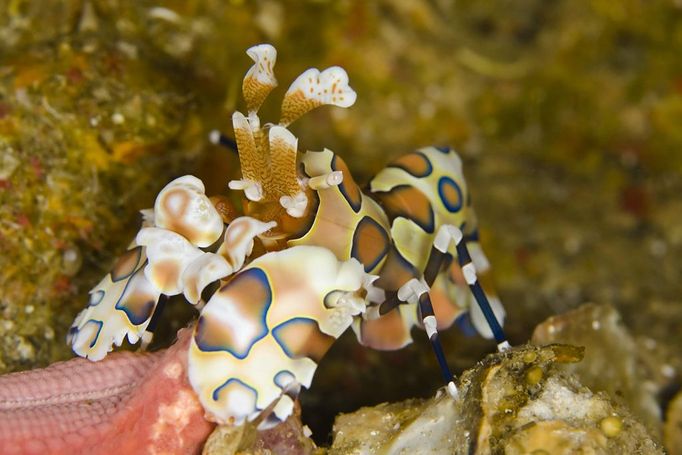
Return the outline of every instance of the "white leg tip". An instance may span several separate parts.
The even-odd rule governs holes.
[[[437,321],[435,315],[426,316],[423,320],[424,327],[427,333],[427,335],[430,339],[435,335],[437,334]]]
[[[462,241],[463,237],[462,231],[458,227],[451,225],[442,225],[438,230],[433,244],[436,249],[443,253],[447,252],[451,239],[457,245]]]
[[[447,390],[452,399],[458,399],[459,395],[459,393],[454,381],[450,381],[447,385]]]
[[[505,340],[504,342],[500,343],[499,343],[497,347],[499,352],[504,352],[512,348],[508,341]]]
[[[327,175],[326,181],[329,186],[337,186],[343,182],[343,175],[342,171],[333,171]]]
[[[320,190],[329,188],[341,184],[343,180],[343,173],[340,171],[333,171],[333,172],[326,174],[310,178],[308,181],[308,186],[314,190]]]
[[[423,294],[424,292],[428,292],[428,288],[416,278],[412,278],[406,283],[398,289],[397,294],[399,300],[406,302],[412,298],[417,298]]]
[[[463,234],[460,228],[456,227],[457,226],[450,225],[449,228],[450,231],[454,241],[455,241],[455,244],[459,244],[462,240],[463,238]]]
[[[466,281],[468,285],[472,285],[476,283],[477,279],[477,275],[475,265],[471,262],[462,267],[462,272]]]

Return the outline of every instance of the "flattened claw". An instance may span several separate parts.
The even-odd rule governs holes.
[[[182,277],[185,269],[195,260],[205,253],[195,247],[184,237],[170,230],[158,228],[142,228],[135,239],[137,243],[146,247],[148,262],[144,269],[144,274],[151,283],[164,294],[170,296],[180,294],[183,289]]]
[[[182,277],[184,290],[182,295],[193,305],[197,305],[200,301],[203,290],[211,283],[226,277],[234,271],[222,256],[212,253],[206,253],[193,261],[185,270]]]
[[[145,331],[161,294],[145,277],[143,269],[147,261],[144,248],[140,246],[135,246],[120,258],[110,273],[106,275],[96,287],[91,290],[89,304],[76,318],[67,336],[67,340],[76,354],[94,361],[101,360],[112,350],[114,344],[120,345],[127,336],[129,343],[135,344]]]
[[[246,259],[251,253],[254,243],[254,238],[262,234],[275,227],[278,224],[274,221],[266,223],[260,221],[254,218],[244,216],[237,218],[230,223],[225,231],[224,240],[217,253],[225,258],[234,272],[241,269]]]
[[[187,175],[176,179],[163,188],[157,197],[155,202],[153,219],[155,227],[167,229],[181,235],[194,245],[201,247],[208,247],[219,238],[223,231],[223,219],[209,199],[204,193],[205,189],[202,181],[194,176]]]
[[[299,385],[309,388],[318,363],[339,334],[351,324],[353,318],[339,319],[339,309],[349,314],[364,312],[362,285],[366,282],[364,268],[355,260],[340,262],[330,250],[321,247],[299,246],[259,257],[238,273],[210,299],[202,313],[191,342],[188,368],[190,381],[210,419],[221,423],[236,424],[256,419],[264,412],[272,412],[260,425],[268,427],[286,419],[293,412],[293,397],[298,393]]]

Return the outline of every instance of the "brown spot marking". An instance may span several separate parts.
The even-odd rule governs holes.
[[[250,339],[237,339],[236,331],[237,327],[230,321],[222,321],[215,317],[202,316],[199,320],[195,338],[197,344],[202,351],[227,351],[239,358],[244,359],[253,345],[267,334],[266,314],[273,298],[265,272],[257,268],[250,268],[238,274],[218,291],[211,299],[209,305],[220,305],[229,307],[235,313],[239,315],[239,320],[248,320],[258,327],[252,332]]]
[[[237,336],[233,331],[231,327],[226,327],[218,320],[214,318],[203,316],[199,317],[196,329],[195,338],[197,345],[201,351],[209,351],[226,350],[233,351],[237,345],[238,341]]]
[[[449,184],[440,184],[439,186],[440,196],[443,203],[450,212],[456,212],[460,210],[462,206],[462,199],[461,194],[457,191],[457,187],[453,185],[454,181],[450,182],[446,182]]]
[[[369,272],[375,268],[386,256],[388,252],[390,243],[389,237],[385,230],[373,219],[366,215],[358,224],[353,235],[351,255],[363,264],[365,272]]]
[[[400,216],[412,220],[427,233],[433,233],[435,223],[433,210],[430,202],[424,194],[418,189],[408,185],[399,185],[387,192],[381,192],[375,193],[386,211],[390,219],[392,220]]]
[[[343,179],[342,183],[338,185],[340,191],[351,207],[356,213],[360,210],[362,202],[362,193],[355,182],[349,169],[346,164],[338,155],[334,155],[331,164],[332,171],[341,171],[343,174]]]
[[[389,165],[391,167],[396,167],[404,170],[414,176],[420,178],[428,176],[432,173],[433,168],[428,158],[423,154],[419,152],[413,152],[400,157]]]
[[[190,241],[195,242],[200,238],[201,230],[186,222],[185,218],[191,199],[186,189],[180,188],[174,188],[165,193],[161,203],[163,208],[166,213],[167,218],[165,227],[182,235]],[[171,208],[176,204],[170,204],[171,197],[180,199],[179,207],[175,209]]]
[[[180,272],[179,261],[170,259],[157,262],[152,268],[152,279],[157,288],[166,289],[169,287],[175,288],[176,287]]]
[[[389,291],[394,291],[411,279],[419,276],[418,271],[405,259],[404,259],[394,247],[390,247],[386,261],[382,267],[380,276],[376,283],[377,286]]]
[[[110,272],[112,281],[115,282],[125,279],[132,275],[137,268],[141,258],[142,246],[138,246],[129,250],[118,259]]]
[[[159,294],[153,291],[150,286],[139,286],[139,280],[146,280],[141,268],[132,279],[130,285],[127,286],[125,291],[116,307],[117,308],[123,310],[126,314],[130,322],[134,325],[139,325],[145,322],[151,317],[159,297]]]
[[[380,350],[394,350],[402,348],[410,342],[410,334],[403,322],[398,308],[396,308],[378,319],[363,321],[361,323],[361,344]]]
[[[335,338],[320,331],[317,321],[306,318],[296,318],[287,321],[274,328],[272,332],[275,339],[289,357],[296,359],[307,357],[318,364],[324,355],[334,342]]]
[[[229,297],[231,306],[241,315],[251,320],[265,319],[265,313],[271,302],[272,295],[270,285],[268,281],[265,272],[259,268],[250,268],[237,275],[218,291],[219,295],[228,295]]]
[[[227,237],[223,246],[225,251],[223,255],[230,265],[230,266],[234,266],[230,256],[226,254],[237,245],[242,244],[248,237],[248,221],[244,220],[241,220],[233,223],[228,228],[227,233]],[[221,246],[221,252],[223,249]]]
[[[186,211],[190,201],[191,200],[187,194],[187,190],[183,188],[174,188],[164,193],[161,205],[168,215],[169,217],[176,218],[182,218]],[[181,200],[179,207],[173,207],[177,204],[170,204],[169,201],[176,198]]]

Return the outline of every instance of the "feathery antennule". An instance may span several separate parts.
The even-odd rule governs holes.
[[[280,190],[282,194],[292,196],[300,191],[300,186],[297,180],[296,159],[297,155],[297,145],[298,139],[289,131],[285,127],[279,126],[272,126],[269,131],[270,162],[273,173],[273,184]]]
[[[333,105],[341,107],[349,107],[354,104],[357,96],[355,92],[349,85],[349,79],[345,69],[335,66],[326,69],[321,72],[317,69],[313,68],[307,70],[298,77],[291,85],[285,95],[282,105],[281,125],[287,126],[304,114],[322,105]]]
[[[322,105],[350,106],[356,101],[356,93],[350,88],[346,71],[336,65],[321,72],[313,68],[304,72],[294,81],[285,95],[282,105],[282,117],[279,125],[261,124],[257,112],[267,96],[277,84],[273,71],[277,55],[274,46],[263,44],[251,48],[246,52],[255,62],[245,75],[242,87],[247,106],[248,116],[236,111],[232,117],[242,174],[242,179],[229,182],[229,188],[243,190],[249,200],[263,203],[278,202],[291,217],[303,217],[309,201],[304,191],[305,185],[299,181],[297,166],[297,138],[286,128],[290,123],[311,110]],[[321,188],[338,185],[343,176],[334,174],[312,182],[314,186]],[[213,141],[219,141],[220,137],[213,134]]]
[[[250,48],[245,52],[255,63],[247,72],[243,80],[242,89],[247,106],[249,117],[255,116],[268,94],[277,86],[277,81],[274,75],[273,69],[276,62],[277,52],[273,46],[268,44],[261,44]]]
[[[233,186],[229,186],[234,189],[245,189],[250,186],[254,187],[247,197],[252,200],[257,201],[262,197],[262,186],[267,178],[269,166],[268,158],[264,149],[257,139],[253,126],[247,118],[241,112],[235,112],[232,117],[238,151],[243,178],[242,182],[250,182],[249,185]]]
[[[307,198],[301,190],[301,186],[298,181],[296,161],[297,157],[297,138],[289,131],[285,127],[279,126],[272,126],[269,131],[270,162],[273,188],[268,188],[273,194],[276,192],[282,196],[279,199],[280,203],[287,211],[290,216],[297,217],[301,217],[303,214],[307,205]]]

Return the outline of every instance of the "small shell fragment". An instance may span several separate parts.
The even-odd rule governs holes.
[[[601,430],[607,437],[612,438],[618,436],[622,429],[623,423],[622,419],[616,416],[610,416],[601,420],[600,425]]]

